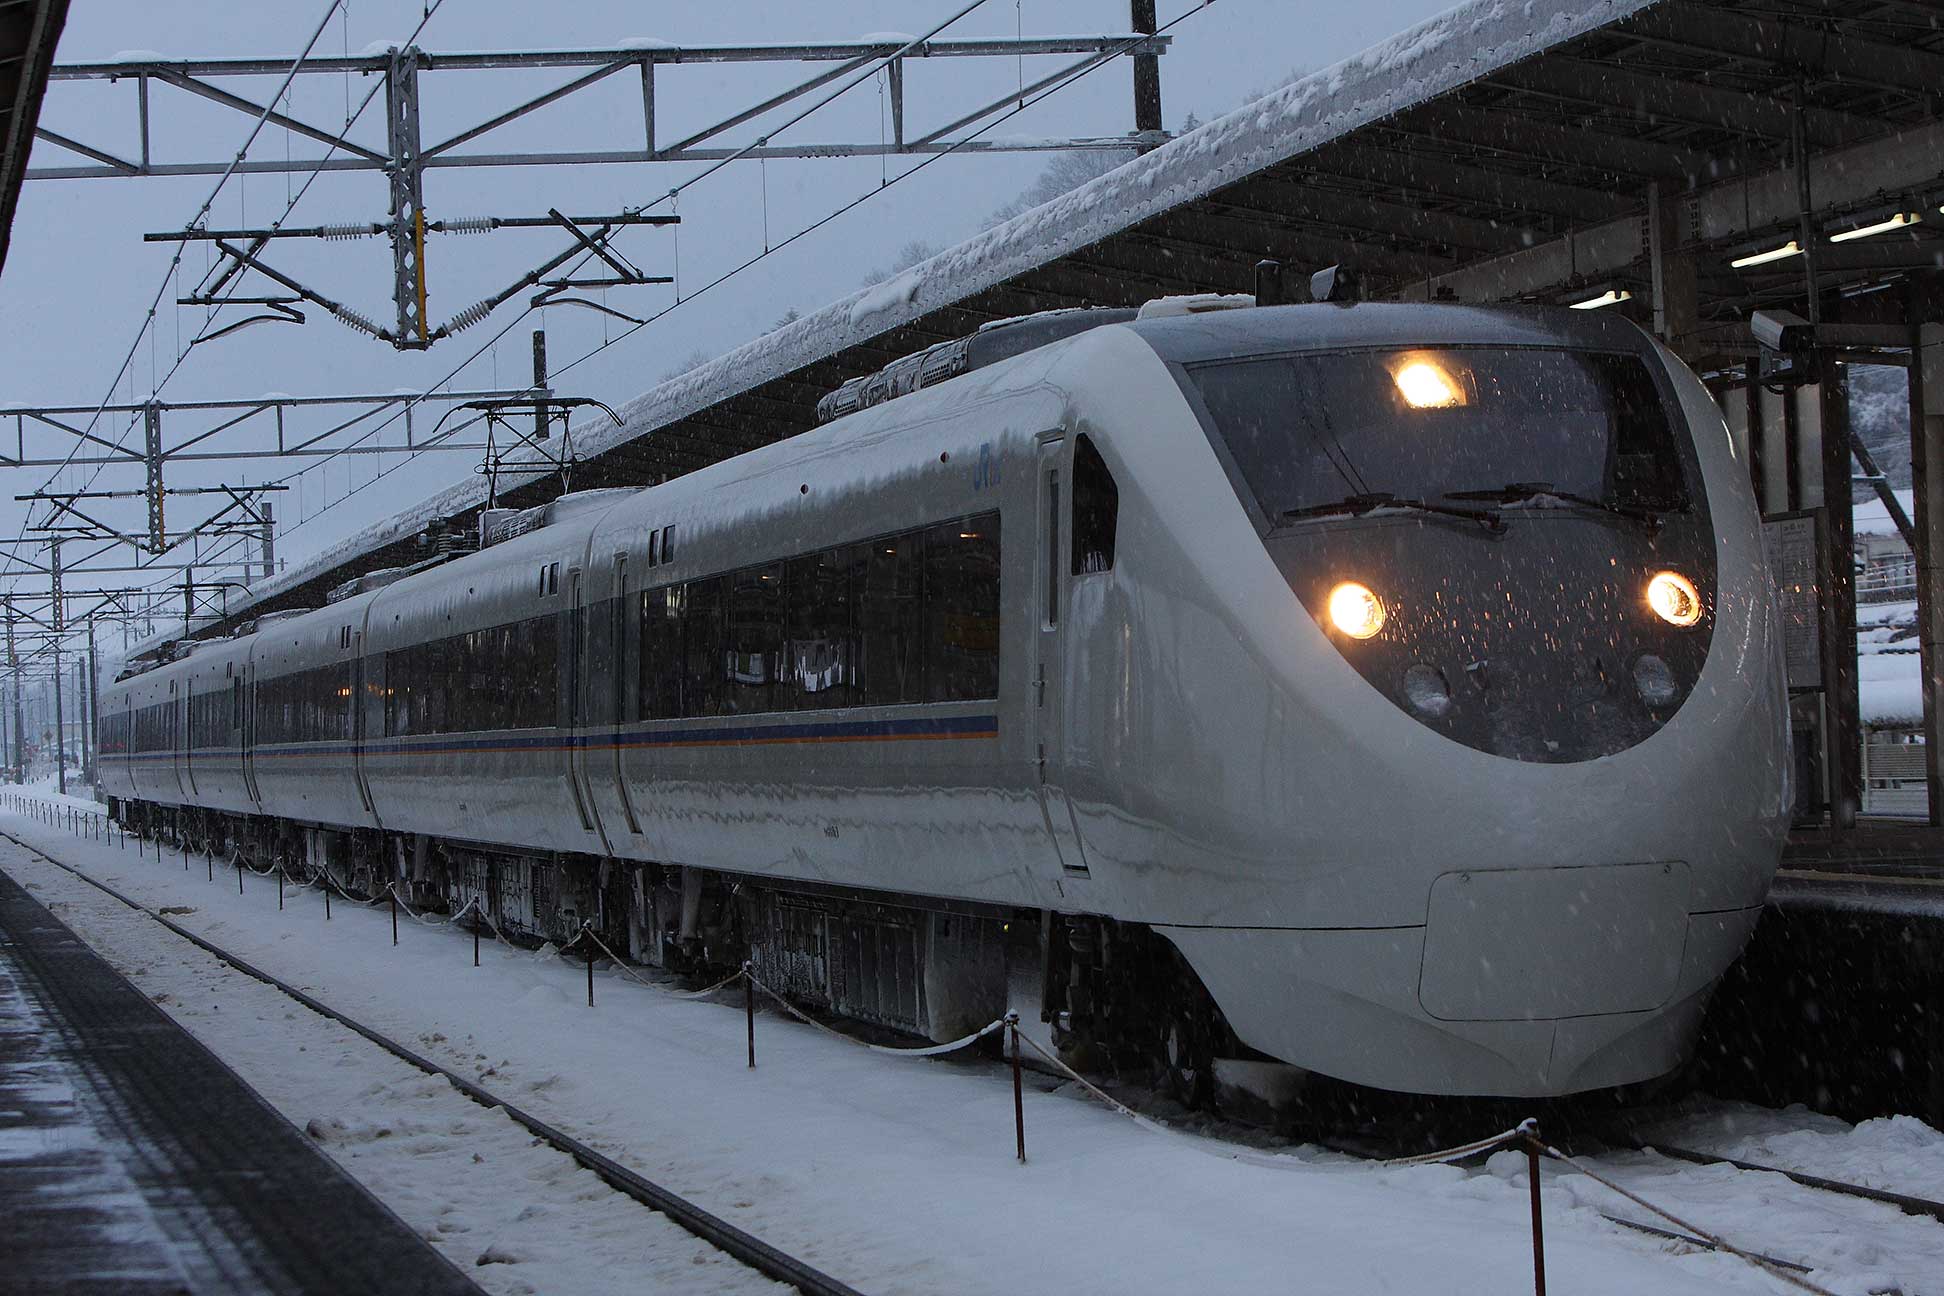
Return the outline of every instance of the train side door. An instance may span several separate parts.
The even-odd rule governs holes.
[[[606,710],[607,748],[600,761],[602,777],[611,777],[629,832],[638,835],[642,833],[627,785],[620,738],[622,726],[629,717],[629,692],[637,675],[634,663],[638,649],[633,631],[640,620],[629,612],[635,605],[629,595],[626,553],[615,553],[614,560],[613,598],[610,605],[608,633],[608,687],[603,691]]]
[[[255,765],[256,730],[256,666],[254,661],[246,661],[241,679],[241,729],[243,782],[249,799],[260,806],[261,798],[257,785]]]
[[[181,722],[181,700],[178,694],[178,681],[171,680],[163,736],[170,754],[170,778],[174,785],[172,791],[178,799],[183,795],[184,751],[182,736],[185,727]]]
[[[1071,513],[1065,432],[1058,430],[1040,434],[1038,462],[1038,537],[1035,613],[1038,625],[1032,683],[1034,707],[1037,778],[1043,817],[1064,876],[1082,878],[1089,876],[1064,781],[1065,749],[1066,603],[1069,594],[1066,557]]]
[[[605,837],[595,815],[588,766],[587,744],[597,737],[589,732],[591,692],[588,652],[587,616],[584,574],[580,566],[569,569],[570,600],[565,613],[568,633],[563,637],[566,654],[566,690],[569,734],[568,767],[570,788],[579,820],[584,830],[601,835],[603,852],[608,851]]]
[[[182,712],[184,717],[181,746],[185,787],[186,794],[192,798],[198,795],[194,754],[194,744],[198,736],[194,731],[194,692],[193,677],[185,676],[183,682]]]
[[[367,716],[368,694],[366,683],[366,662],[362,649],[363,629],[353,629],[350,636],[352,693],[351,711],[352,771],[363,810],[369,814],[375,810],[369,786],[366,759],[368,720]]]

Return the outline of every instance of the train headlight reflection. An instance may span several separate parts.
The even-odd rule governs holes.
[[[1331,624],[1344,635],[1360,640],[1370,639],[1383,628],[1387,614],[1383,601],[1370,589],[1359,582],[1347,581],[1336,585],[1329,595],[1328,611]]]
[[[1686,628],[1695,625],[1701,617],[1701,600],[1693,584],[1685,577],[1673,571],[1661,571],[1650,578],[1646,593],[1647,601],[1657,615],[1672,625]]]

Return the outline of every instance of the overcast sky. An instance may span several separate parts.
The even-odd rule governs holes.
[[[23,190],[0,290],[0,404],[92,404],[101,400],[168,266],[173,245],[141,242],[142,233],[182,228],[215,183],[209,178],[30,182]],[[556,389],[620,405],[698,352],[718,353],[764,331],[789,309],[808,311],[849,293],[913,239],[944,246],[969,235],[1035,179],[1046,158],[1026,154],[944,160],[577,367]],[[417,42],[428,51],[614,46],[638,37],[697,44],[853,39],[869,33],[926,31],[964,0],[826,0],[818,4],[657,5],[608,0],[547,4],[446,0]],[[1326,66],[1449,6],[1436,0],[1317,4],[1277,0],[1161,1],[1163,23],[1191,9],[1162,65],[1164,120],[1174,130],[1190,112],[1206,121],[1300,71]],[[308,308],[305,326],[260,325],[193,349],[163,392],[171,400],[425,389],[442,380],[525,304],[525,292],[489,319],[423,353],[397,353]],[[683,194],[681,231],[632,230],[619,246],[649,273],[679,273],[684,296],[743,260],[777,242],[912,165],[871,159],[737,164]],[[326,8],[323,0],[284,0],[252,5],[74,0],[57,61],[95,61],[145,49],[166,56],[296,56]],[[599,213],[647,203],[697,168],[633,164],[602,167],[432,170],[425,181],[428,218]],[[450,452],[410,462],[349,457],[312,470],[278,504],[280,557],[298,559],[474,470],[476,458]],[[563,248],[563,234],[518,231],[434,239],[427,254],[431,320],[441,322]],[[639,81],[623,76],[470,145],[514,151],[639,146]],[[279,241],[270,262],[382,323],[391,320],[389,248],[381,239],[347,242]],[[736,111],[808,74],[802,67],[665,68],[657,87],[661,139]],[[523,321],[454,380],[465,389],[523,385],[530,371],[530,330],[544,323],[555,372],[618,330],[592,311],[555,307]],[[423,135],[430,143],[579,74],[536,72],[422,74]],[[996,129],[1006,136],[1115,134],[1131,129],[1130,65],[1118,61]],[[1126,29],[1126,0],[990,0],[945,35],[1012,36]],[[156,160],[227,159],[248,133],[251,119],[158,86],[151,91]],[[908,72],[909,129],[943,122],[1014,85],[1023,70],[998,61],[937,61]],[[136,114],[130,84],[53,83],[41,119],[54,131],[131,152]],[[298,226],[383,220],[387,201],[381,174],[364,172],[319,177],[290,218]],[[423,15],[419,0],[350,0],[316,48],[335,55],[407,36]],[[173,308],[174,287],[115,400],[143,400],[204,322],[203,310]],[[868,81],[781,139],[875,141],[883,125],[880,86]],[[217,227],[267,224],[306,177],[250,176],[226,184],[209,220]],[[299,77],[290,102],[297,116],[335,129],[372,84],[352,77]],[[266,481],[292,471],[286,462],[172,468],[170,485]],[[0,525],[10,538],[22,523],[13,495],[42,486],[47,468],[8,472]],[[635,316],[662,310],[675,299],[667,286],[616,290],[608,304]],[[301,156],[322,146],[266,128],[251,157]],[[204,497],[170,501],[171,529],[210,510]],[[179,281],[184,294],[207,265],[203,244],[190,246]],[[352,138],[376,143],[382,128],[382,93]],[[140,501],[100,506],[120,523],[140,529]],[[262,100],[278,78],[227,81],[227,87]],[[35,165],[73,164],[74,155],[40,142]],[[140,486],[139,476],[112,470],[94,488]],[[95,469],[69,468],[59,485],[79,489]],[[118,439],[128,420],[105,417],[96,431]],[[186,419],[167,430],[171,445],[196,430]],[[1058,65],[1043,60],[1023,68],[1027,80]],[[272,288],[253,276],[246,294]]]

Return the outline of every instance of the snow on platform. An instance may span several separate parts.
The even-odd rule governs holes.
[[[1026,1092],[1027,1166],[1013,1161],[1011,1077],[989,1057],[918,1061],[885,1057],[765,1011],[757,1021],[758,1069],[745,1070],[740,1002],[687,1001],[602,971],[590,1011],[579,966],[489,944],[476,971],[463,933],[404,924],[394,950],[385,913],[338,904],[328,925],[314,893],[277,910],[274,883],[252,877],[239,898],[233,881],[77,839],[13,815],[0,823],[153,905],[188,906],[183,924],[458,1070],[721,1216],[868,1292],[1016,1294],[1021,1288],[1063,1292],[1528,1291],[1531,1260],[1523,1157],[1502,1154],[1482,1169],[1380,1167],[1306,1147],[1267,1152],[1188,1133],[1153,1133],[1046,1079]],[[547,1290],[622,1290],[603,1273],[614,1238],[587,1221],[571,1187],[537,1180],[488,1139],[478,1110],[410,1075],[385,1078],[346,1038],[324,1040],[316,1020],[264,988],[194,966],[178,940],[49,866],[6,862],[73,906],[69,917],[171,1001],[167,1006],[296,1119],[323,1121],[328,1145],[418,1225],[479,1248],[537,1216],[545,1223],[507,1246],[517,1260],[474,1270]],[[1601,1161],[1606,1172],[1742,1244],[1815,1265],[1814,1279],[1848,1296],[1893,1286],[1915,1293],[1944,1271],[1944,1226],[1752,1175],[1631,1154]],[[1737,1261],[1620,1229],[1603,1217],[1628,1208],[1579,1174],[1546,1172],[1547,1261],[1557,1289],[1585,1293],[1773,1292],[1772,1282]],[[555,1281],[550,1265],[579,1265]]]

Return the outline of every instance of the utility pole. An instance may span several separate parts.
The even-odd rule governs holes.
[[[261,547],[262,577],[268,581],[275,573],[274,527],[274,515],[272,502],[265,499],[260,507],[261,521]]]
[[[13,727],[13,782],[18,785],[24,782],[24,742],[22,720],[21,676],[15,641],[14,611],[10,598],[7,602],[6,625],[6,641],[8,661],[13,685],[12,709]]]
[[[536,392],[547,391],[547,366],[546,337],[544,329],[537,329],[532,332],[533,386]],[[546,401],[542,398],[535,406],[534,438],[538,441],[547,439],[549,435],[549,415]]]
[[[61,636],[63,632],[63,596],[61,570],[61,541],[57,537],[49,542],[52,597],[51,610],[52,632],[49,644],[53,657],[54,732],[56,752],[57,788],[60,794],[66,795],[64,717],[60,654]]]
[[[95,615],[90,615],[87,622],[87,652],[85,686],[88,722],[84,734],[84,774],[91,791],[98,787],[99,735],[98,708],[98,666]]]
[[[1137,133],[1162,131],[1161,87],[1158,51],[1150,50],[1133,55],[1134,125]],[[1156,0],[1131,0],[1131,26],[1135,32],[1153,34],[1158,28]],[[1151,148],[1160,142],[1158,137],[1146,147]]]

